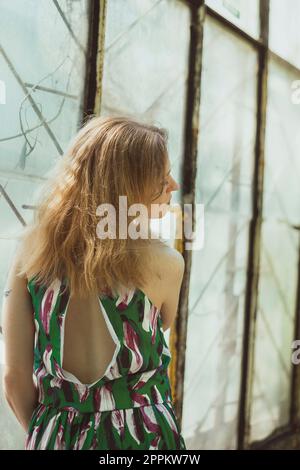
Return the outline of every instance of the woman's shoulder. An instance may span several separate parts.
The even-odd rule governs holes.
[[[27,273],[23,268],[23,248],[21,244],[18,244],[15,249],[15,251],[12,257],[10,266],[10,270],[14,272],[14,274],[25,284],[29,283],[28,282],[28,278],[29,278]]]
[[[173,247],[168,243],[161,240],[156,240],[150,247],[150,253],[152,261],[161,273],[165,275],[166,273],[170,272],[170,274],[180,274],[184,270],[185,264],[184,257],[177,249]]]
[[[146,282],[141,287],[155,305],[160,306],[169,298],[176,298],[178,292],[182,281],[185,265],[184,258],[180,252],[168,243],[160,240],[155,240],[155,242],[150,244],[148,252],[148,257],[144,259],[145,266]]]

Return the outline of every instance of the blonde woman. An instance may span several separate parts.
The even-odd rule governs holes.
[[[125,229],[132,233],[152,218],[151,205],[164,204],[160,217],[166,212],[173,192],[179,187],[171,175],[167,146],[167,132],[163,129],[124,117],[91,117],[80,130],[62,159],[58,161],[38,201],[33,222],[26,227],[8,276],[3,305],[3,327],[6,361],[3,383],[6,399],[26,433],[25,449],[186,449],[173,408],[167,369],[171,358],[163,333],[173,322],[177,309],[184,268],[183,255],[151,235],[149,224],[141,237],[117,235]],[[124,204],[119,202],[121,194],[126,199],[127,207],[137,203],[148,210],[124,218]],[[109,236],[104,234],[102,223],[108,213],[103,208],[115,208],[115,213],[123,216],[107,222]]]

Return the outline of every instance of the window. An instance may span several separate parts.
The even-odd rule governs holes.
[[[183,430],[191,448],[236,448],[240,380],[240,363],[242,350],[244,305],[247,264],[249,222],[252,214],[251,189],[253,171],[256,121],[255,105],[257,66],[255,50],[233,33],[224,29],[215,20],[207,17],[204,29],[200,117],[197,164],[196,201],[204,204],[205,218],[205,241],[203,249],[192,253],[192,266],[190,282],[188,332],[185,368]]]
[[[194,2],[187,0],[111,0],[101,3],[101,11],[93,18],[88,6],[95,3],[82,0],[43,1],[21,0],[1,3],[0,96],[1,135],[0,143],[0,288],[4,286],[8,267],[16,246],[18,231],[31,217],[36,192],[76,131],[84,113],[84,97],[89,78],[87,57],[98,62],[92,77],[97,83],[97,110],[102,115],[125,113],[169,129],[169,153],[173,175],[181,185],[174,202],[193,202],[204,204],[205,222],[205,240],[203,249],[191,253],[186,273],[186,283],[171,340],[173,363],[180,368],[172,378],[177,415],[182,419],[182,432],[189,449],[231,449],[275,446],[272,436],[295,435],[295,422],[299,427],[300,401],[295,399],[300,381],[300,367],[292,365],[292,341],[300,339],[299,294],[300,163],[299,104],[295,97],[300,81],[298,18],[299,4],[298,0],[209,0]],[[22,443],[7,412],[3,418],[8,431],[0,438],[0,448],[15,448]],[[89,50],[90,31],[96,23],[100,28],[94,35],[95,46]]]

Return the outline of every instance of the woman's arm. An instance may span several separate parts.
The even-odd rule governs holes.
[[[27,278],[23,277],[17,276],[18,259],[18,255],[16,255],[9,272],[4,292],[2,316],[2,326],[4,338],[5,350],[5,361],[3,379],[3,388],[6,399],[9,405],[23,428],[27,432],[31,416],[38,402],[37,390],[33,380],[34,338],[34,325],[33,308],[30,295],[27,289]]]
[[[173,248],[170,248],[161,258],[161,275],[162,281],[161,286],[163,301],[161,309],[162,325],[163,331],[164,331],[171,327],[177,315],[179,299],[185,266],[184,258],[180,252]]]

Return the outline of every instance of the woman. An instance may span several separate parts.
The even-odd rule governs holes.
[[[26,433],[25,449],[185,449],[185,444],[175,416],[167,370],[171,357],[163,333],[173,323],[177,309],[185,262],[181,254],[153,236],[147,223],[152,216],[161,217],[167,210],[172,194],[179,187],[171,175],[167,147],[167,132],[163,129],[136,121],[128,117],[92,117],[80,130],[64,156],[56,165],[38,202],[33,223],[24,230],[21,242],[8,276],[3,305],[3,329],[5,342],[6,362],[3,382],[6,399]],[[163,204],[163,210],[158,215],[150,210],[158,204]],[[129,217],[124,217],[124,196],[128,209]],[[139,204],[142,210],[136,214],[133,204]],[[105,217],[115,212],[120,217]],[[141,237],[136,236],[142,226]]]

